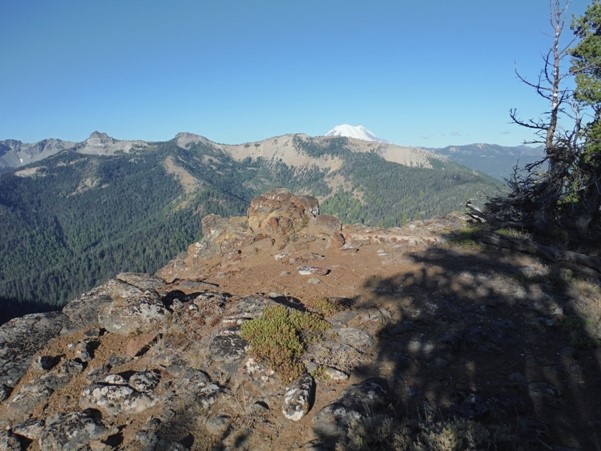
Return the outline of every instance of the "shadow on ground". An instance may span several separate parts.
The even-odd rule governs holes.
[[[469,446],[499,449],[601,449],[601,354],[598,341],[587,332],[587,326],[601,318],[600,282],[578,280],[570,272],[559,267],[524,263],[524,257],[491,249],[468,250],[450,247],[432,247],[409,256],[421,269],[384,279],[370,279],[363,284],[370,294],[367,299],[356,299],[359,304],[384,307],[393,312],[393,319],[380,334],[376,364],[355,369],[366,377],[381,376],[387,380],[389,389],[389,413],[396,425],[394,434],[404,433],[420,439],[427,449],[460,449]],[[386,449],[387,439],[377,425],[368,435],[377,436],[377,445]],[[449,440],[458,447],[445,447],[442,441]]]

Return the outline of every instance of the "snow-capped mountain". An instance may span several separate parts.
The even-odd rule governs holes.
[[[377,137],[370,131],[363,126],[362,125],[354,126],[347,124],[343,124],[335,127],[326,133],[325,136],[337,136],[353,138],[362,140],[367,141],[372,141],[383,142],[385,141]]]

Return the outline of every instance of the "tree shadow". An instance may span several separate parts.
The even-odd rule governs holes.
[[[47,303],[35,301],[26,301],[28,300],[21,301],[16,299],[0,297],[0,325],[4,324],[12,319],[33,313],[43,313],[62,310],[63,305],[52,305]]]
[[[390,388],[391,407],[399,420],[411,420],[416,434],[437,420],[460,419],[494,427],[502,425],[519,441],[511,444],[529,449],[601,449],[599,410],[601,399],[601,351],[596,340],[586,330],[588,319],[583,314],[584,289],[569,271],[555,265],[539,265],[533,260],[507,251],[485,248],[476,251],[449,247],[433,247],[408,255],[419,268],[384,279],[368,279],[363,286],[371,295],[355,301],[366,306],[384,307],[392,312],[392,320],[380,333],[376,360],[373,365],[355,368],[360,375],[386,377]],[[599,294],[600,280],[595,280],[595,296]]]

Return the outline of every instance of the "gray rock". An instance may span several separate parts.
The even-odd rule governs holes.
[[[0,384],[0,402],[1,402],[7,399],[9,396],[11,392],[11,388],[3,384]]]
[[[105,377],[104,378],[103,382],[107,384],[114,385],[118,385],[123,386],[128,385],[128,382],[122,375],[118,374],[110,374]]]
[[[13,418],[17,418],[29,412],[38,405],[48,400],[53,393],[68,383],[72,379],[72,374],[57,371],[53,371],[42,376],[34,379],[21,386],[18,392],[13,394],[6,407]]]
[[[140,392],[127,385],[95,384],[91,384],[84,389],[80,398],[80,406],[83,408],[97,408],[112,416],[116,416],[122,413],[127,413],[138,414],[156,405],[158,401],[157,397],[151,392]]]
[[[282,412],[287,419],[294,421],[298,421],[308,413],[312,407],[315,396],[315,383],[313,379],[309,374],[306,373],[287,387],[284,397]]]
[[[273,306],[280,305],[275,301],[269,297],[258,295],[250,295],[252,296],[247,296],[234,303],[230,309],[229,308],[223,321],[225,323],[239,324],[244,321],[257,318],[261,316],[265,308]]]
[[[334,381],[341,381],[349,379],[349,374],[347,374],[347,373],[332,367],[328,366],[326,366],[323,370],[323,374],[326,379]]]
[[[155,372],[151,371],[145,371],[141,372],[138,372],[132,375],[129,380],[128,383],[131,387],[140,392],[148,392],[153,390],[158,384],[160,380],[159,376]]]
[[[0,449],[7,451],[22,451],[23,447],[17,438],[9,431],[0,431]]]
[[[85,293],[70,302],[64,306],[62,311],[66,316],[67,320],[61,333],[66,334],[71,333],[81,329],[88,329],[98,324],[98,312],[102,307],[111,303],[112,299],[110,295],[112,285],[116,283],[123,283],[113,280],[109,280],[108,282]]]
[[[327,340],[309,344],[305,359],[314,361],[318,365],[334,367],[343,371],[347,371],[369,356],[369,351],[373,348],[375,341],[371,334],[361,329],[346,327],[341,327],[340,329],[328,335]]]
[[[14,387],[25,373],[31,364],[35,354],[41,349],[53,338],[59,334],[66,320],[62,313],[52,312],[48,313],[36,313],[13,319],[0,326],[0,384],[4,384],[10,387]]]
[[[42,451],[46,451],[82,449],[91,442],[100,438],[108,431],[97,413],[93,411],[84,411],[65,414],[58,414],[51,417],[46,421],[46,425],[40,436],[38,442]]]
[[[186,405],[192,405],[199,406],[205,409],[209,408],[215,401],[217,397],[223,390],[217,385],[211,382],[210,378],[203,372],[199,370],[187,367],[177,367],[167,369],[175,375],[171,385],[171,393],[164,398],[168,404],[172,403],[176,404],[182,402]]]
[[[374,341],[372,337],[369,333],[365,331],[360,329],[347,327],[348,328],[342,328],[337,331],[340,341],[349,345],[356,349],[364,352],[368,350],[374,345]]]
[[[157,293],[149,290],[143,291],[133,286],[121,282],[115,281],[111,288],[111,294],[112,302],[103,306],[98,310],[98,323],[102,327],[110,332],[122,335],[128,335],[136,333],[142,333],[156,327],[161,323],[169,316],[169,312],[165,307]]]
[[[24,437],[30,440],[34,441],[39,439],[45,427],[45,420],[32,418],[22,423],[15,425],[12,430],[16,434]]]
[[[299,274],[302,275],[320,275],[324,276],[330,273],[330,270],[327,268],[315,266],[301,266],[297,268]]]
[[[223,330],[214,337],[209,346],[212,359],[216,361],[233,361],[241,359],[245,354],[248,343],[246,340],[242,339],[237,331],[231,330]]]
[[[367,415],[374,414],[383,409],[386,404],[387,388],[385,382],[379,379],[373,378],[365,380],[359,384],[352,386],[345,390],[340,398],[336,401],[320,410],[313,419],[313,430],[323,441],[328,442],[333,441],[335,442],[346,436],[349,428],[356,422],[360,421]]]

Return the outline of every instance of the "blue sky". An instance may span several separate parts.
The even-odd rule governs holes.
[[[547,0],[369,0],[178,0],[170,1],[128,0],[1,1],[0,138],[32,142],[51,137],[81,142],[95,129],[119,139],[169,140],[179,131],[195,132],[221,143],[242,143],[294,132],[321,135],[340,123],[361,124],[382,138],[400,144],[431,147],[482,142],[516,145],[532,138],[532,133],[510,123],[509,110],[516,107],[523,117],[537,117],[548,106],[515,78],[514,69],[535,80],[550,42]],[[582,14],[589,1],[572,0],[571,13]]]

